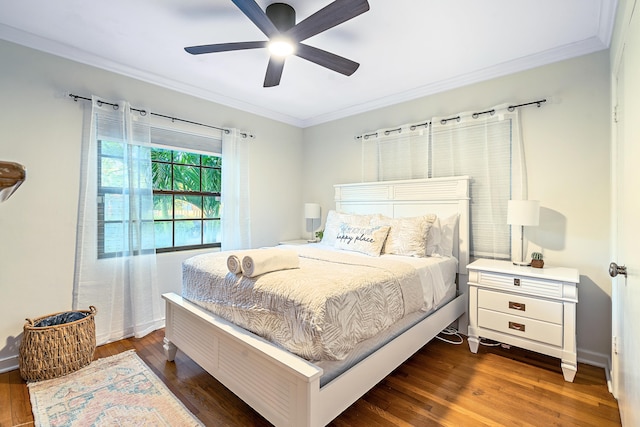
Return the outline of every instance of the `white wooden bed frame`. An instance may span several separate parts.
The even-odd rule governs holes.
[[[165,354],[169,361],[173,361],[178,348],[273,424],[277,426],[325,426],[439,333],[466,312],[467,296],[462,294],[321,388],[320,383],[322,369],[203,309],[173,293],[163,294],[166,304]],[[370,213],[379,212],[392,217],[416,216],[427,213],[436,213],[442,218],[459,213],[459,223],[454,253],[459,259],[458,274],[465,274],[469,256],[469,177],[444,178],[335,185],[336,210],[357,213]]]

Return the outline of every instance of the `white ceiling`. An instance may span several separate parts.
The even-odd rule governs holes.
[[[186,46],[267,39],[230,0],[0,0],[0,38],[294,125],[304,127],[576,56],[609,48],[617,0],[394,0],[369,0],[370,11],[309,39],[305,43],[351,59],[362,64],[352,76],[347,77],[296,57],[287,58],[280,86],[262,88],[268,57],[266,49],[250,50],[193,56],[182,50]],[[299,21],[332,2],[328,0],[290,0]],[[256,0],[263,9],[274,0]]]

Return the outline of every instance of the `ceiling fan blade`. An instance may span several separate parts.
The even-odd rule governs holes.
[[[267,37],[271,38],[274,36],[280,34],[278,30],[266,14],[254,0],[231,0]]]
[[[326,30],[349,20],[369,10],[369,5],[367,0],[336,0],[297,24],[284,34],[296,41],[302,41]]]
[[[270,58],[267,69],[264,82],[263,87],[273,87],[279,85],[284,67],[285,59],[272,56]]]
[[[360,64],[335,54],[305,44],[299,43],[295,55],[314,63],[342,74],[348,76],[352,75],[358,68]]]
[[[184,48],[186,52],[195,55],[219,52],[223,52],[230,51],[251,49],[262,48],[266,47],[268,42],[264,41],[254,41],[250,42],[241,42],[227,43],[203,45],[187,47]]]

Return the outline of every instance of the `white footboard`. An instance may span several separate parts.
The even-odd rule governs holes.
[[[165,348],[177,347],[249,405],[275,425],[280,426],[312,426],[313,408],[312,401],[317,399],[322,370],[307,361],[281,349],[241,328],[204,310],[173,293],[162,295],[166,302],[166,315]]]
[[[325,386],[320,390],[321,369],[309,362],[290,353],[235,325],[216,316],[175,294],[169,293],[162,296],[166,301],[166,316],[165,349],[168,361],[173,359],[177,347],[268,420],[276,426],[307,426],[312,427],[326,425],[442,330],[457,319],[465,310],[466,302],[463,294]]]

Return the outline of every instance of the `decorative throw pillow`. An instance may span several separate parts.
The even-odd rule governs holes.
[[[374,215],[361,215],[338,212],[334,210],[330,210],[327,215],[323,235],[321,242],[323,244],[331,246],[335,246],[337,234],[338,234],[340,225],[346,223],[355,226],[361,226],[365,227],[370,225],[370,222]]]
[[[404,218],[386,218],[372,221],[377,225],[388,225],[391,227],[383,249],[383,254],[389,254],[418,257],[423,257],[427,256],[427,237],[432,225],[437,218],[436,214],[428,214],[423,216]]]
[[[341,223],[336,238],[335,248],[358,252],[373,256],[380,256],[381,251],[390,228],[389,226],[376,226],[356,227],[346,223]]]

